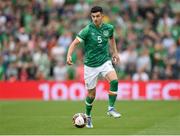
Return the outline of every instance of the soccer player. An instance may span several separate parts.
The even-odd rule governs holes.
[[[96,6],[91,9],[91,14],[92,22],[82,29],[77,35],[77,36],[71,44],[68,50],[67,57],[67,64],[71,65],[73,64],[72,59],[72,54],[74,50],[78,45],[80,42],[84,42],[85,53],[84,66],[84,73],[85,85],[88,91],[88,94],[85,101],[86,107],[87,123],[86,127],[89,128],[93,128],[92,120],[91,117],[91,113],[93,102],[95,98],[96,90],[96,86],[98,77],[100,74],[107,79],[110,85],[109,98],[109,103],[107,115],[112,116],[115,118],[118,118],[122,115],[116,111],[114,107],[115,101],[116,101],[118,86],[118,80],[117,75],[114,68],[113,69],[112,60],[115,65],[116,64],[120,62],[113,33],[114,32],[114,28],[112,25],[103,23],[103,11],[102,7]],[[112,50],[112,59],[110,57],[109,45]]]

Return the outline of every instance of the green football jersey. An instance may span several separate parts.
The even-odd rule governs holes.
[[[114,29],[112,25],[108,24],[103,24],[99,27],[97,27],[93,24],[95,23],[90,23],[78,33],[77,37],[80,41],[81,43],[82,41],[84,42],[85,54],[84,64],[90,67],[97,67],[101,65],[107,61],[108,60],[110,60],[109,45],[108,39],[113,37],[113,33]]]

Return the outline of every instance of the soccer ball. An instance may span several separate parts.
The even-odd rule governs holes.
[[[83,113],[76,113],[73,117],[73,125],[78,128],[82,128],[86,125],[87,121],[86,115]]]

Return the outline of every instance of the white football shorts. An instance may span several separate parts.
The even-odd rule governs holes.
[[[98,67],[90,67],[85,65],[84,68],[84,73],[85,85],[86,89],[91,89],[95,88],[97,83],[98,77],[100,74],[104,77],[107,76],[105,75],[111,71],[115,71],[114,67],[113,66],[111,61],[109,60],[107,61],[102,65]]]

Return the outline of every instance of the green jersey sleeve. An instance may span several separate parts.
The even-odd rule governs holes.
[[[88,34],[89,28],[87,25],[86,27],[81,30],[77,35],[78,40],[80,40],[80,42],[86,40]]]
[[[109,38],[111,39],[113,36],[114,30],[114,26],[112,25],[110,25],[110,31]]]

